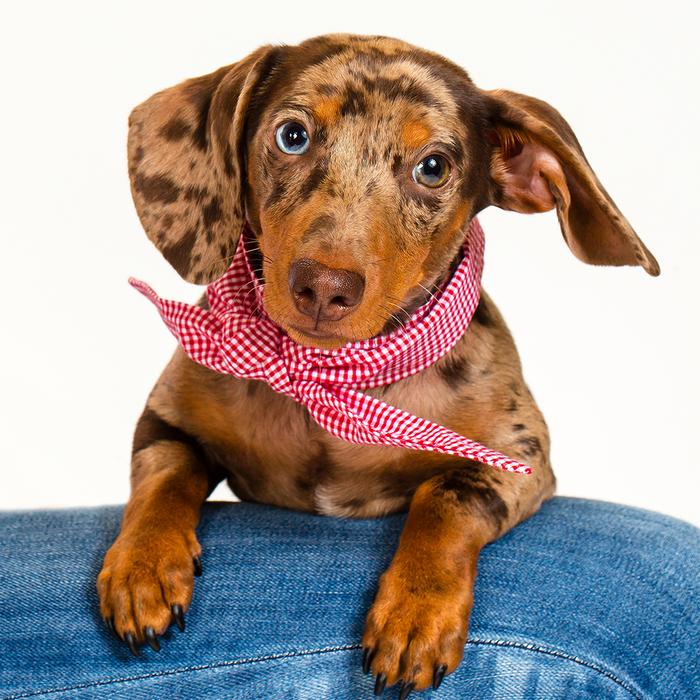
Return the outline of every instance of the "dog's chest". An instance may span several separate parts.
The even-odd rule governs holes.
[[[228,424],[234,427],[226,450],[219,457],[232,475],[229,480],[233,489],[241,498],[336,516],[371,517],[403,509],[407,504],[414,486],[410,470],[416,460],[406,459],[408,451],[386,446],[358,445],[333,437],[312,420],[307,409],[289,398],[278,394],[261,382],[241,382],[234,380],[236,385],[227,404]],[[389,403],[434,421],[446,421],[450,401],[444,387],[428,371],[371,393]],[[415,487],[423,478],[416,474]]]

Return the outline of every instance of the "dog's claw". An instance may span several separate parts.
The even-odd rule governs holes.
[[[154,651],[159,652],[160,650],[160,645],[154,630],[151,626],[144,629],[144,635],[147,643]]]
[[[111,634],[116,634],[115,631],[113,620],[111,617],[104,619],[104,621],[108,629]]]
[[[172,615],[180,631],[183,632],[185,631],[185,621],[184,614],[182,608],[179,604],[173,604],[171,608]]]
[[[402,683],[400,688],[400,692],[397,700],[406,700],[416,685],[412,682],[407,683]]]
[[[447,670],[447,664],[441,664],[435,668],[434,673],[432,685],[432,689],[438,689],[443,680]]]
[[[195,556],[194,558],[193,556],[194,574],[197,578],[198,577],[202,575],[202,564],[201,559],[199,556]]]
[[[124,635],[124,640],[127,644],[131,652],[134,656],[138,657],[140,653],[135,637],[130,631]]]
[[[364,674],[368,674],[370,670],[372,661],[375,654],[375,650],[370,647],[364,648],[362,667]]]
[[[381,673],[377,675],[374,688],[374,695],[377,696],[381,695],[385,689],[387,678],[385,673]]]

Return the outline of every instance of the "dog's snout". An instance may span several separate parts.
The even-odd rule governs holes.
[[[365,281],[361,275],[349,270],[332,268],[311,259],[304,258],[291,263],[289,274],[289,287],[297,309],[304,314],[320,320],[336,321],[341,319],[360,303],[364,292]]]

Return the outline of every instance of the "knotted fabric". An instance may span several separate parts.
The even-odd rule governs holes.
[[[221,278],[207,286],[208,309],[177,301],[162,299],[144,282],[130,278],[129,282],[154,303],[167,326],[192,360],[215,371],[240,378],[264,381],[274,390],[304,405],[317,424],[333,435],[350,443],[393,446],[463,457],[507,471],[525,474],[531,473],[530,467],[439,425],[392,406],[359,390],[396,383],[430,366],[451,350],[467,329],[479,301],[484,247],[484,234],[477,220],[473,218],[463,244],[461,261],[453,274],[437,294],[415,311],[404,325],[385,335],[348,343],[340,348],[328,350],[296,344],[266,313],[263,304],[264,287],[250,267],[245,250],[245,229],[239,240],[231,266]]]

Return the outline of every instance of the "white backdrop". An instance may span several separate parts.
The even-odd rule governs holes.
[[[698,134],[698,52],[690,3],[665,2],[648,10],[640,3],[378,3],[244,3],[168,2],[15,3],[4,6],[0,23],[2,163],[0,178],[2,257],[2,341],[0,349],[1,508],[72,506],[123,502],[127,497],[131,432],[147,394],[175,345],[150,305],[126,284],[129,274],[148,280],[161,293],[185,300],[197,299],[199,290],[181,281],[145,238],[131,203],[125,161],[126,123],[131,108],[157,90],[232,62],[265,42],[295,43],[312,35],[334,31],[389,34],[437,51],[466,67],[483,88],[506,87],[551,101],[571,123],[598,175],[661,264],[662,276],[654,280],[639,269],[592,268],[576,261],[563,244],[554,213],[527,217],[491,209],[480,217],[487,234],[486,286],[506,317],[521,352],[526,377],[549,423],[560,493],[612,500],[658,510],[700,523],[700,464],[695,450],[700,400],[698,307],[700,251],[695,203],[700,188]]]

